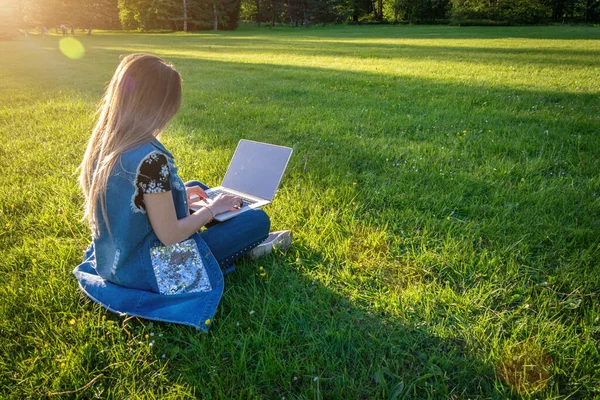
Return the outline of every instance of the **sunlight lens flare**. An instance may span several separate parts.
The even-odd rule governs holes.
[[[84,57],[85,53],[85,49],[82,43],[76,39],[71,37],[62,38],[59,42],[59,48],[62,53],[66,56],[71,59],[80,59]]]

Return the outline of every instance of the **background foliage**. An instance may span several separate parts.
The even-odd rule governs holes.
[[[218,29],[237,29],[239,20],[273,26],[277,24],[284,24],[294,27],[333,23],[451,23],[461,25],[487,25],[542,24],[553,22],[581,22],[592,23],[600,21],[600,0],[5,0],[8,4],[0,14],[0,31],[14,30],[18,27],[40,28],[44,26],[56,28],[62,24],[79,28],[113,29],[117,28],[146,30],[163,29],[178,31],[215,29],[215,19]]]

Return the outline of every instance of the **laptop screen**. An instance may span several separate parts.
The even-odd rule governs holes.
[[[281,179],[285,170],[293,149],[291,148],[257,142],[245,140],[240,140],[221,186],[272,201]]]

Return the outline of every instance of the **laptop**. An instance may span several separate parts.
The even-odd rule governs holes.
[[[246,211],[259,208],[272,202],[292,153],[292,148],[242,139],[238,144],[225,176],[220,186],[205,191],[209,198],[208,203],[221,193],[233,194],[242,198],[243,204],[240,209],[219,214],[213,218],[218,221],[224,221],[234,217]],[[203,201],[196,201],[189,204],[189,209],[196,211],[207,204]]]

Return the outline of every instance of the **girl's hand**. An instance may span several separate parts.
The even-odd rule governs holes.
[[[207,199],[208,197],[204,190],[199,186],[193,186],[189,187],[186,187],[186,193],[188,201],[188,203],[193,203]]]
[[[212,202],[209,207],[212,212],[215,215],[230,211],[240,209],[243,203],[240,197],[234,195],[228,194],[219,194]]]

